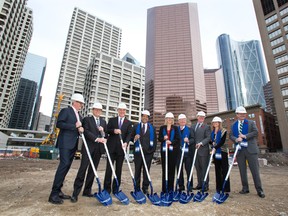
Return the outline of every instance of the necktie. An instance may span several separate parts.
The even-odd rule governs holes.
[[[121,129],[122,123],[122,118],[120,118],[119,123],[118,127],[119,125],[119,129]]]
[[[100,125],[100,123],[99,118],[96,118],[96,124],[98,128]]]
[[[200,127],[200,123],[197,123],[196,128],[195,126],[195,131]]]
[[[145,132],[145,124],[142,124],[142,133],[144,136]]]
[[[239,126],[239,133],[242,133],[243,126],[243,122],[242,120]]]

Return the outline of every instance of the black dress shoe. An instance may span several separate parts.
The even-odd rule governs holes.
[[[94,195],[90,193],[91,194],[82,194],[82,196],[87,197],[94,197]]]
[[[241,194],[248,194],[249,192],[249,190],[242,190],[238,192]]]
[[[192,188],[195,190],[199,190],[203,188],[201,186],[197,186]]]
[[[70,195],[66,195],[62,192],[60,192],[59,195],[60,198],[63,199],[71,199],[71,196]]]
[[[142,189],[143,194],[148,194],[148,189]]]
[[[76,196],[72,196],[70,200],[71,200],[72,203],[76,203],[78,201],[78,197]]]
[[[258,196],[261,198],[265,198],[265,195],[263,191],[259,191],[258,193],[257,191]]]
[[[63,201],[60,197],[56,196],[52,196],[54,197],[50,196],[48,201],[53,204],[63,204]]]
[[[204,190],[206,193],[209,189],[209,187],[205,187]]]

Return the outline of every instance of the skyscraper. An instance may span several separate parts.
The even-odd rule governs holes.
[[[57,110],[58,100],[58,96],[61,94],[65,94],[61,104],[61,108],[69,106],[70,99],[73,93],[83,93],[84,84],[87,67],[92,59],[96,54],[96,52],[102,52],[117,58],[119,58],[122,33],[121,29],[78,8],[75,8],[72,17],[67,38],[62,62],[60,72],[54,103],[53,114]],[[51,123],[54,124],[54,118]]]
[[[9,122],[20,79],[23,66],[32,35],[33,28],[32,27],[32,10],[26,7],[26,0],[2,0],[0,3],[0,127],[7,127]]]
[[[226,101],[225,92],[224,79],[222,70],[221,68],[219,69],[204,69],[205,85],[206,89],[207,109],[207,114],[211,114],[220,112],[227,111]]]
[[[21,77],[29,80],[34,81],[37,83],[36,95],[33,104],[32,114],[30,120],[29,125],[30,129],[35,130],[36,128],[35,124],[33,123],[37,122],[38,114],[40,106],[40,96],[41,90],[46,68],[47,60],[46,58],[41,56],[30,53],[27,53]]]
[[[265,99],[263,91],[263,86],[268,82],[267,77],[259,41],[254,40],[238,42],[230,39],[230,36],[226,34],[223,34],[218,37],[217,42],[218,55],[220,67],[222,68],[224,77],[225,87],[227,106],[228,110],[236,109],[236,107],[241,106],[247,106],[257,104],[261,104],[264,109],[266,106]]]
[[[181,4],[161,6],[148,9],[147,18],[146,63],[145,98],[145,108],[149,109],[152,115],[152,121],[156,127],[164,123],[164,116],[166,112],[173,112],[176,117],[181,113],[185,113],[189,119],[195,116],[197,111],[202,110],[206,112],[206,97],[204,76],[199,26],[197,3],[185,3]]]
[[[34,81],[22,78],[21,77],[20,81],[12,112],[12,113],[9,124],[9,128],[23,129],[25,130],[29,129],[29,125],[31,118],[32,113],[36,94],[37,90],[37,83]]]
[[[87,71],[84,88],[84,92],[85,106],[83,110],[83,114],[86,115],[90,112],[94,102],[99,101],[103,106],[103,110],[102,114],[108,122],[108,118],[113,117],[117,115],[117,108],[119,101],[124,102],[127,106],[127,117],[133,122],[138,122],[141,116],[141,112],[144,108],[144,98],[145,76],[145,68],[130,62],[138,62],[128,53],[122,60],[99,52],[98,51],[90,63]]]
[[[262,42],[267,64],[274,100],[275,107],[277,115],[277,121],[279,126],[283,148],[284,152],[288,153],[288,80],[288,33],[288,0],[253,0],[254,7]]]

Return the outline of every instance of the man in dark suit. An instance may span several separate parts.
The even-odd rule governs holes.
[[[49,197],[49,202],[55,204],[62,204],[64,199],[70,199],[71,197],[64,194],[61,190],[65,178],[70,168],[73,161],[74,156],[77,149],[79,134],[85,132],[81,122],[82,118],[79,112],[84,104],[84,97],[80,94],[76,93],[71,96],[72,106],[67,107],[61,110],[59,114],[56,126],[60,129],[56,145],[59,149],[60,158],[60,162],[56,172],[53,184],[51,193]]]
[[[253,177],[254,184],[259,197],[264,198],[265,196],[262,187],[259,170],[259,166],[258,157],[259,149],[257,143],[258,130],[254,121],[246,119],[247,114],[246,109],[242,106],[236,108],[237,120],[231,125],[230,138],[233,142],[241,146],[241,150],[238,151],[237,160],[241,178],[242,186],[242,190],[238,193],[245,194],[249,193],[249,188],[247,174],[247,170],[246,159],[248,162],[248,164]]]
[[[105,152],[103,144],[105,141],[105,131],[107,130],[106,121],[102,118],[100,116],[102,112],[102,104],[98,102],[93,104],[92,111],[92,115],[84,118],[83,121],[84,133],[90,153],[96,170],[97,169],[101,156]],[[93,197],[93,195],[91,192],[92,187],[95,176],[88,157],[87,152],[85,147],[82,147],[82,152],[81,150],[82,156],[81,163],[76,177],[74,183],[74,190],[71,198],[71,202],[77,202],[79,194],[82,188],[84,181],[87,169],[89,165],[89,167],[83,192],[82,196]],[[104,136],[102,138],[101,132]]]
[[[126,118],[125,116],[127,108],[125,103],[120,102],[117,108],[118,116],[113,118],[109,119],[107,127],[107,131],[109,135],[107,141],[107,146],[111,159],[113,165],[116,161],[116,175],[118,179],[120,186],[121,182],[122,167],[124,159],[124,153],[123,148],[126,152],[127,143],[130,141],[131,135],[132,125],[131,121]],[[112,171],[108,159],[107,160],[106,169],[104,181],[104,188],[107,192],[111,193],[111,181]],[[117,188],[115,180],[113,180],[112,192],[115,193]],[[120,133],[123,140],[123,145],[121,144],[120,137]]]
[[[140,140],[148,170],[149,172],[153,157],[153,153],[155,152],[157,144],[157,139],[155,126],[154,128],[153,125],[148,122],[150,114],[151,113],[147,110],[143,110],[141,114],[141,122],[136,124],[133,128],[132,131],[131,140],[134,141],[134,154],[135,174],[136,188],[140,190],[141,169],[142,170],[143,168],[143,175],[142,190],[144,194],[148,193],[149,180],[145,169],[142,157],[139,146],[139,144],[138,140]]]
[[[197,173],[197,179],[198,183],[196,187],[194,189],[198,190],[202,188],[203,183],[204,179],[207,169],[209,161],[209,143],[210,139],[211,131],[210,127],[206,124],[204,122],[206,115],[203,111],[201,111],[197,113],[197,122],[194,126],[193,124],[190,130],[191,134],[190,144],[195,145],[195,150],[197,147],[198,151],[196,158],[195,165],[195,166]],[[206,180],[205,191],[209,190],[209,175],[208,175]]]

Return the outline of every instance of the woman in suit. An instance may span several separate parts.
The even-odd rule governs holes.
[[[160,128],[158,137],[158,141],[161,142],[161,151],[162,173],[162,192],[166,193],[170,191],[173,191],[176,165],[177,165],[177,157],[179,153],[180,149],[180,137],[178,129],[178,127],[174,125],[174,117],[173,113],[169,112],[165,115],[165,123]],[[165,178],[165,161],[166,163],[165,152],[166,150],[168,150],[168,186],[168,191],[166,191]],[[168,149],[167,149],[166,148],[166,142],[168,146]]]
[[[216,191],[219,192],[222,190],[223,183],[227,174],[229,165],[228,164],[228,150],[226,145],[225,144],[226,139],[227,131],[226,129],[222,127],[222,119],[217,116],[213,118],[211,128],[212,132],[211,133],[211,139],[210,144],[212,144],[212,147],[215,154],[213,155],[215,165],[216,185]],[[230,182],[229,177],[225,186],[225,192],[228,193],[230,192]]]

